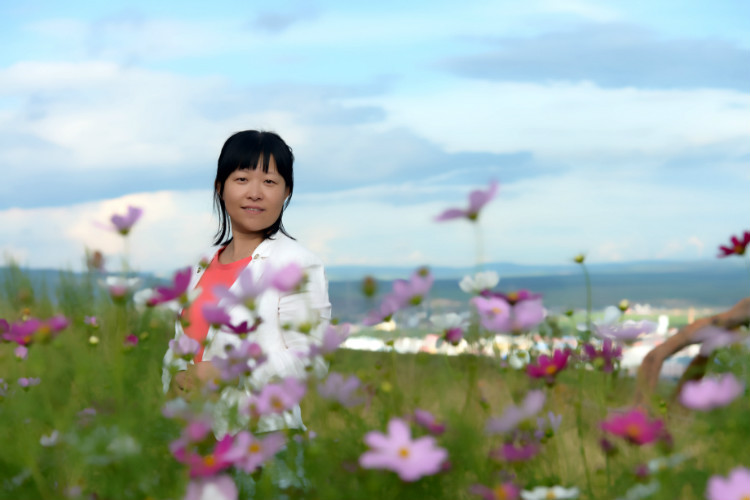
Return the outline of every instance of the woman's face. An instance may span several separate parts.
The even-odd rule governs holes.
[[[255,170],[245,169],[239,169],[230,174],[226,181],[221,195],[231,222],[232,231],[234,235],[246,234],[252,236],[258,235],[262,237],[265,230],[276,222],[281,213],[285,199],[290,194],[283,177],[278,173],[274,158],[270,157],[268,173],[262,171],[262,157]]]

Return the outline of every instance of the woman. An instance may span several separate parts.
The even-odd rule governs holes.
[[[328,297],[327,282],[321,260],[289,236],[282,225],[282,217],[293,192],[293,153],[277,133],[252,131],[237,132],[226,141],[220,153],[214,188],[214,204],[219,216],[219,226],[213,248],[193,271],[189,287],[200,289],[200,295],[181,314],[181,321],[177,322],[175,340],[187,335],[204,345],[192,361],[186,361],[175,356],[171,346],[164,358],[163,389],[186,395],[218,376],[218,367],[230,348],[240,346],[241,338],[225,326],[220,328],[212,327],[203,315],[212,306],[222,307],[228,312],[233,326],[245,324],[249,332],[247,339],[258,344],[267,360],[235,386],[223,388],[214,412],[214,431],[218,435],[237,430],[226,418],[233,407],[242,407],[252,393],[273,380],[289,377],[304,378],[307,374],[304,356],[313,342],[319,341],[330,319],[331,306]],[[286,428],[304,429],[298,405],[292,411],[260,418],[255,432],[265,432]],[[304,270],[305,278],[302,286],[290,291],[267,285],[273,275],[284,269],[295,269],[295,264]],[[325,369],[321,361],[315,361],[317,371]],[[253,295],[258,288],[263,290],[257,295]]]

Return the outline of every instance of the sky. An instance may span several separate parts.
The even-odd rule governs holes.
[[[211,196],[218,154],[226,137],[239,130],[258,129],[277,131],[295,151],[295,190],[283,223],[289,232],[331,266],[470,266],[478,260],[527,264],[559,264],[582,252],[590,262],[711,259],[731,235],[750,229],[750,5],[747,1],[652,0],[396,1],[363,2],[335,1],[157,1],[3,0],[0,13],[0,251],[25,267],[82,269],[85,249],[101,249],[114,270],[125,254],[134,269],[166,274],[191,263],[211,246],[216,225]],[[466,221],[434,222],[446,208],[466,207],[469,191],[485,188],[494,179],[501,188],[474,225]],[[126,242],[101,226],[132,204],[145,211]]]

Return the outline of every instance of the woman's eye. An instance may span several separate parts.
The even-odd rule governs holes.
[[[265,182],[269,184],[276,184],[276,182],[270,179],[266,179]]]
[[[245,177],[239,177],[235,179],[238,180],[236,181],[243,182],[247,180]]]

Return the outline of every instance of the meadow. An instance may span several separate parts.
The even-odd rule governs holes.
[[[735,500],[750,498],[750,453],[746,444],[750,434],[747,348],[727,331],[715,332],[706,378],[675,395],[676,383],[664,379],[645,404],[634,406],[634,379],[620,374],[618,345],[635,340],[654,325],[633,316],[626,302],[607,320],[593,315],[592,292],[583,256],[576,256],[586,286],[576,312],[546,315],[540,297],[526,290],[495,292],[496,279],[484,273],[466,279],[465,318],[447,314],[429,318],[446,343],[468,342],[468,353],[457,356],[355,351],[335,348],[350,334],[346,324],[328,326],[316,351],[299,354],[327,360],[327,374],[311,375],[303,382],[285,379],[255,392],[249,406],[220,407],[222,391],[240,384],[236,375],[222,375],[188,397],[166,396],[162,389],[163,355],[174,334],[175,312],[163,304],[190,300],[177,274],[173,284],[139,300],[139,284],[124,279],[107,282],[95,267],[82,276],[63,272],[53,290],[39,290],[22,270],[12,266],[0,288],[0,360],[0,499],[234,499],[238,498],[413,499],[685,499]],[[419,269],[377,299],[369,299],[373,309],[361,322],[370,326],[424,306],[434,280],[427,269]],[[540,336],[553,346],[553,337],[574,334],[579,338],[574,348],[543,352],[533,348],[523,354],[526,361],[494,352],[488,341],[496,332]],[[252,432],[258,420],[300,404],[307,429],[266,434]],[[210,429],[217,407],[235,432],[216,435]],[[263,363],[257,351],[234,364],[245,374]]]

